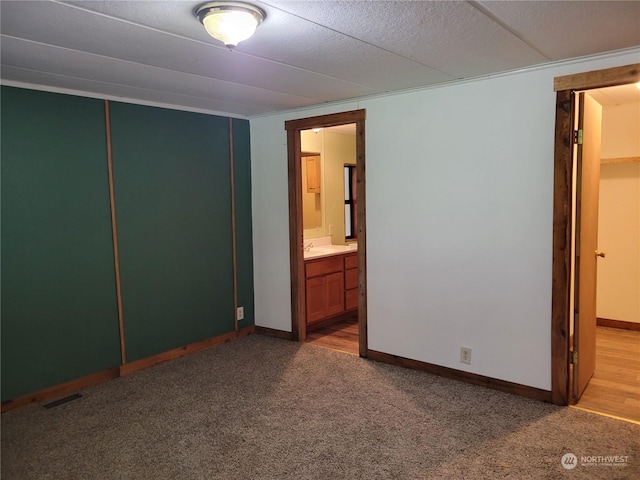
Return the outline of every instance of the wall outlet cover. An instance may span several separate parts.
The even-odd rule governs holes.
[[[467,347],[461,347],[460,352],[460,362],[466,364],[471,364],[471,353],[472,349]]]

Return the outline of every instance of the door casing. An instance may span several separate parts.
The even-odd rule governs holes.
[[[572,151],[574,116],[573,91],[608,87],[640,82],[640,63],[559,77],[554,78],[554,89],[556,93],[556,110],[554,160],[553,242],[551,340],[551,381],[551,401],[559,405],[568,405],[571,399],[570,358],[570,314],[569,310],[571,290],[571,256],[574,248],[572,244],[571,225],[573,189],[572,182]]]
[[[366,272],[366,221],[365,130],[366,111],[362,109],[346,112],[286,121],[285,128],[287,135],[289,208],[290,265],[291,295],[292,336],[295,341],[303,341],[306,337],[306,298],[303,247],[301,148],[301,131],[313,128],[323,128],[356,123],[356,146],[357,204],[358,272],[359,294],[358,302],[359,356],[367,357],[367,305]]]

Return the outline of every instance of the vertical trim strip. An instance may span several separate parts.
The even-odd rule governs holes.
[[[230,152],[229,156],[230,164],[231,201],[231,217],[232,239],[232,254],[233,286],[234,312],[233,310],[234,320],[234,327],[237,332],[239,329],[239,322],[237,313],[238,305],[237,278],[237,258],[236,235],[236,220],[235,197],[235,183],[234,166],[233,123],[233,119],[229,117],[229,144]]]
[[[126,365],[126,354],[122,298],[119,253],[118,240],[114,184],[112,147],[110,113],[110,105],[109,100],[105,100],[106,146],[107,144],[107,159],[109,186],[113,248],[114,250],[114,262],[116,282],[116,289],[119,329],[121,356],[121,364]]]
[[[569,325],[571,262],[571,254],[572,166],[571,140],[573,103],[571,90],[557,92],[556,97],[555,141],[554,152],[554,184],[552,288],[551,333],[551,399],[554,404],[567,405],[569,401],[570,366],[569,361],[570,340]]]
[[[367,264],[366,259],[367,255],[366,226],[366,187],[365,122],[364,118],[356,121],[356,152],[357,160],[356,164],[357,178],[357,225],[358,231],[357,235],[358,255],[358,281],[359,285],[358,308],[358,320],[359,356],[365,358],[368,356],[368,337],[367,284]]]
[[[306,337],[306,283],[303,247],[302,189],[301,152],[301,133],[299,129],[287,130],[288,172],[289,228],[290,258],[290,281],[292,308],[292,331],[293,339],[297,341],[304,341]]]

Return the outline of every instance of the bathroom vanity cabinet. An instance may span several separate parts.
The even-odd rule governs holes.
[[[358,281],[357,254],[336,255],[305,261],[306,291],[306,324],[311,325],[337,316],[358,307]]]

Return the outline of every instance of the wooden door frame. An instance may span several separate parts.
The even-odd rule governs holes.
[[[358,266],[359,288],[358,313],[359,337],[359,355],[366,358],[368,345],[367,338],[366,237],[366,225],[365,128],[366,111],[362,109],[345,112],[286,121],[288,166],[289,218],[290,257],[292,335],[295,341],[304,341],[306,334],[305,310],[306,300],[303,245],[301,154],[301,131],[313,128],[324,128],[347,124],[356,124],[356,158],[357,190]]]
[[[571,402],[570,365],[570,311],[571,256],[573,249],[571,232],[573,187],[572,183],[573,163],[572,157],[574,109],[573,92],[579,90],[588,90],[640,82],[640,63],[624,66],[563,76],[554,78],[554,90],[556,94],[556,111],[554,161],[553,241],[552,289],[551,340],[551,399],[554,404],[567,405]]]

